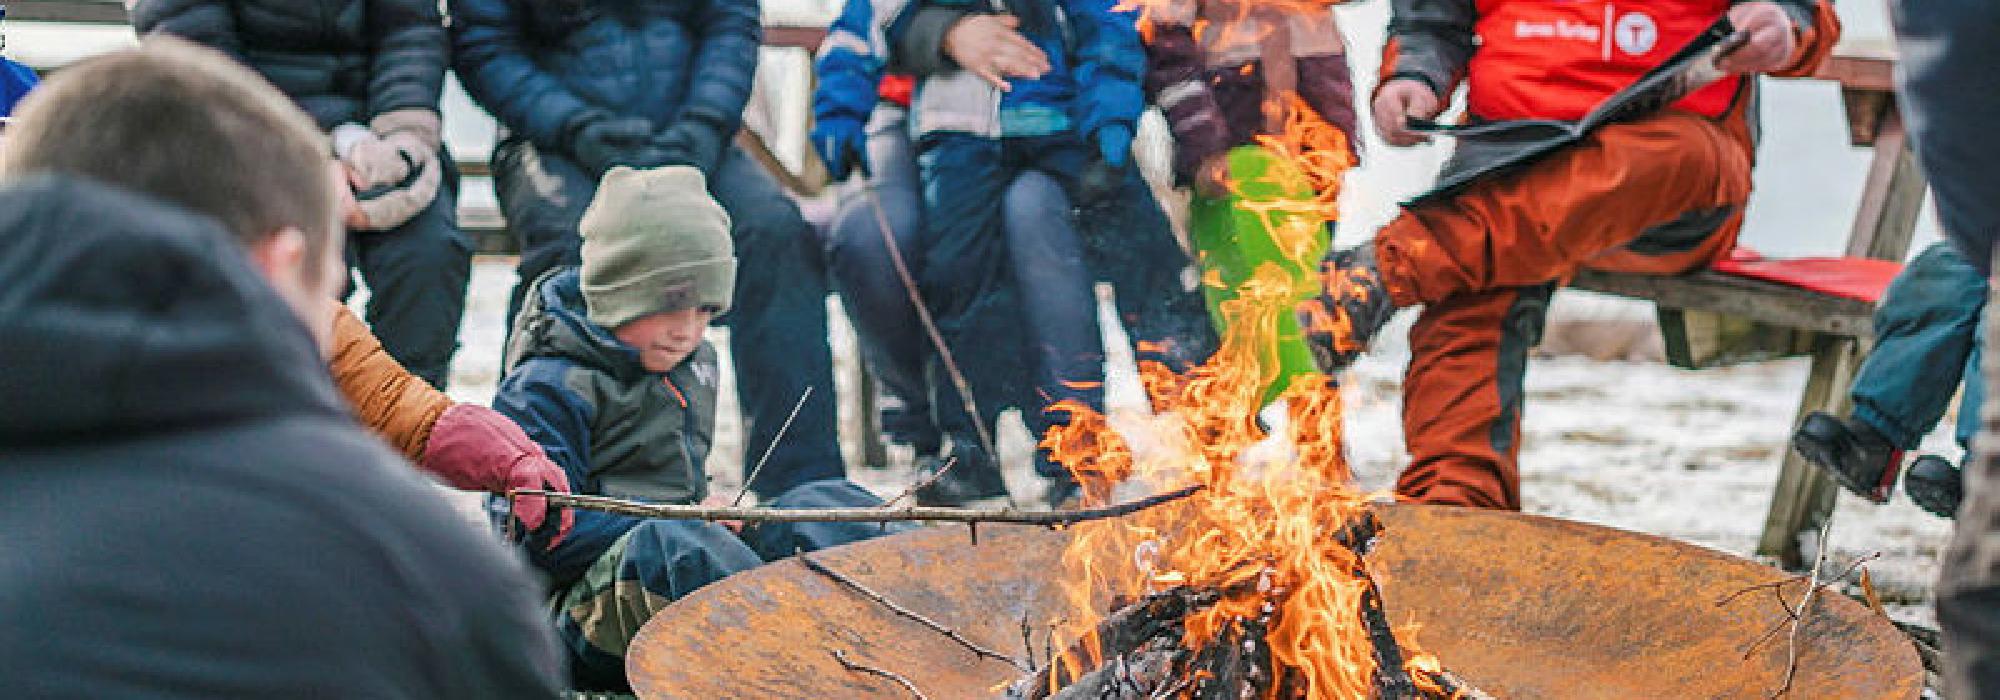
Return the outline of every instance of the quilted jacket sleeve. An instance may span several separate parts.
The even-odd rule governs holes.
[[[814,95],[814,113],[816,121],[822,123],[843,119],[865,124],[878,100],[878,84],[884,72],[886,47],[882,29],[877,27],[876,0],[847,0],[840,15],[831,26],[819,49],[815,65],[817,84]]]
[[[1078,92],[1075,112],[1080,134],[1094,138],[1100,128],[1115,124],[1134,130],[1145,103],[1141,83],[1146,67],[1146,56],[1137,32],[1138,12],[1136,4],[1113,0],[1064,0],[1064,7],[1073,24],[1075,55],[1074,69]]]
[[[697,125],[709,131],[715,144],[726,144],[740,127],[743,111],[751,90],[758,59],[762,34],[758,0],[695,0],[686,21],[689,30],[701,42],[693,63],[697,68],[679,113],[677,125]]]
[[[591,108],[533,60],[526,50],[523,20],[513,0],[450,0],[453,67],[470,96],[513,132],[524,136],[544,148],[568,153],[566,126]]]
[[[238,31],[234,13],[226,0],[139,0],[130,10],[132,27],[141,35],[158,32],[176,36],[226,52],[241,61],[243,57],[241,40]]]
[[[371,117],[402,109],[425,109],[437,112],[448,59],[449,45],[438,4],[433,0],[367,0],[366,11],[368,36],[373,41],[366,113]]]
[[[454,403],[449,397],[410,373],[385,351],[364,323],[345,305],[339,307],[334,323],[334,348],[329,365],[336,385],[362,424],[415,464],[421,462],[432,428],[444,411]]]
[[[1475,27],[1477,12],[1474,0],[1392,0],[1388,39],[1385,43],[1379,85],[1396,78],[1412,78],[1428,84],[1441,99],[1448,98],[1461,80],[1475,48]]]
[[[492,408],[517,423],[531,439],[541,446],[547,456],[563,468],[574,492],[593,493],[598,485],[589,479],[591,425],[595,415],[594,407],[565,384],[566,364],[560,360],[542,357],[525,360],[503,379],[492,402]]]

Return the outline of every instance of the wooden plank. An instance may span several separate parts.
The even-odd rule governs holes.
[[[1703,369],[1759,362],[1810,353],[1813,349],[1813,340],[1821,334],[1712,312],[1658,307],[1658,320],[1669,364],[1685,369]]]
[[[34,21],[102,24],[127,24],[127,14],[123,3],[115,0],[10,0],[4,3],[9,21]]]
[[[1808,463],[1788,444],[1757,551],[1761,555],[1776,557],[1784,567],[1795,570],[1804,565],[1799,536],[1817,527],[1831,513],[1837,487],[1820,469]],[[1851,339],[1821,336],[1807,384],[1801,398],[1794,428],[1811,412],[1822,411],[1843,416],[1849,409],[1848,388],[1862,357]]]
[[[828,32],[824,27],[768,25],[763,28],[763,45],[767,47],[788,47],[805,49],[810,52],[817,50]]]
[[[1900,114],[1890,109],[1881,120],[1881,129],[1875,140],[1875,150],[1845,255],[1890,260],[1901,260],[1905,257],[1924,198],[1927,182],[1910,147]]]
[[[1854,146],[1871,146],[1875,144],[1884,118],[1896,108],[1892,93],[1878,91],[1858,90],[1843,87],[1841,93],[1844,110],[1848,122],[1850,144]]]
[[[1896,89],[1894,76],[1897,54],[1894,43],[1887,39],[1846,40],[1837,45],[1834,52],[1812,77],[1835,81],[1850,89],[1892,92]]]
[[[1867,302],[1828,296],[1795,287],[1706,271],[1679,276],[1666,276],[1612,273],[1585,270],[1572,281],[1571,286],[1592,291],[1653,301],[1664,308],[1711,312],[1781,326],[1850,337],[1871,337],[1873,306]]]

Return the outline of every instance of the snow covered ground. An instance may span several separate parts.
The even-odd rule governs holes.
[[[1803,359],[1691,373],[1655,363],[1605,362],[1570,356],[1534,359],[1527,376],[1528,407],[1523,430],[1523,492],[1527,511],[1663,535],[1746,556],[1755,549],[1807,371]],[[1949,524],[1915,509],[1900,493],[1890,505],[1878,506],[1842,494],[1832,538],[1837,562],[1880,551],[1882,558],[1869,569],[1899,618],[1929,620],[1929,594]],[[1371,489],[1387,489],[1406,460],[1399,420],[1401,374],[1409,353],[1402,337],[1408,314],[1352,372],[1347,387],[1349,452],[1360,480]],[[501,319],[512,276],[511,259],[483,258],[477,265],[450,392],[461,401],[486,402],[493,393],[504,330]],[[843,438],[852,478],[886,496],[900,491],[913,480],[907,455],[891,454],[891,465],[860,465],[860,423],[854,400],[859,364],[852,333],[837,321],[833,337],[841,396]],[[717,448],[707,467],[722,494],[737,491],[744,462],[730,370],[723,389]],[[1001,426],[1001,448],[1011,489],[1023,499],[1035,499],[1041,488],[1027,461],[1031,442],[1018,421],[1009,417]],[[1556,318],[1647,318],[1647,305],[1566,291],[1557,297]],[[1132,425],[1145,410],[1128,354],[1112,352],[1110,398],[1116,424]],[[1946,434],[1933,434],[1924,447],[1955,460],[1959,455]],[[726,348],[726,328],[710,331],[719,348]],[[1122,338],[1112,337],[1107,347],[1122,348]]]

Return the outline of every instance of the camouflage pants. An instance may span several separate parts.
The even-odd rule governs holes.
[[[885,534],[883,528],[871,523],[778,523],[746,527],[740,535],[712,522],[647,520],[630,529],[597,558],[579,581],[555,593],[551,601],[558,632],[570,658],[573,683],[582,690],[622,690],[628,687],[624,673],[625,652],[642,625],[665,606],[703,586],[770,561]],[[835,479],[807,483],[787,491],[768,505],[783,508],[841,508],[880,505],[880,500],[852,482]]]

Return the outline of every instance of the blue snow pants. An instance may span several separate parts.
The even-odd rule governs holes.
[[[1895,278],[1874,316],[1876,344],[1860,369],[1849,391],[1855,406],[1853,417],[1874,427],[1900,449],[1911,450],[1938,424],[1956,390],[1963,385],[1964,395],[1954,434],[1960,446],[1968,446],[1978,427],[1984,388],[1979,373],[1983,312],[1987,295],[1987,279],[1951,244],[1940,242],[1923,251]]]
[[[761,497],[772,498],[806,482],[844,477],[845,471],[837,440],[836,405],[825,301],[829,292],[819,239],[775,180],[738,147],[731,147],[708,179],[709,191],[730,215],[738,268],[732,308],[723,320],[730,328],[730,350],[737,377],[738,398],[746,423],[746,469],[769,447],[809,386],[813,390],[751,488]],[[524,139],[509,138],[497,147],[493,159],[495,185],[502,211],[521,248],[517,282],[508,308],[510,327],[528,285],[551,267],[580,264],[578,224],[595,193],[597,181],[564,155],[537,148]]]

